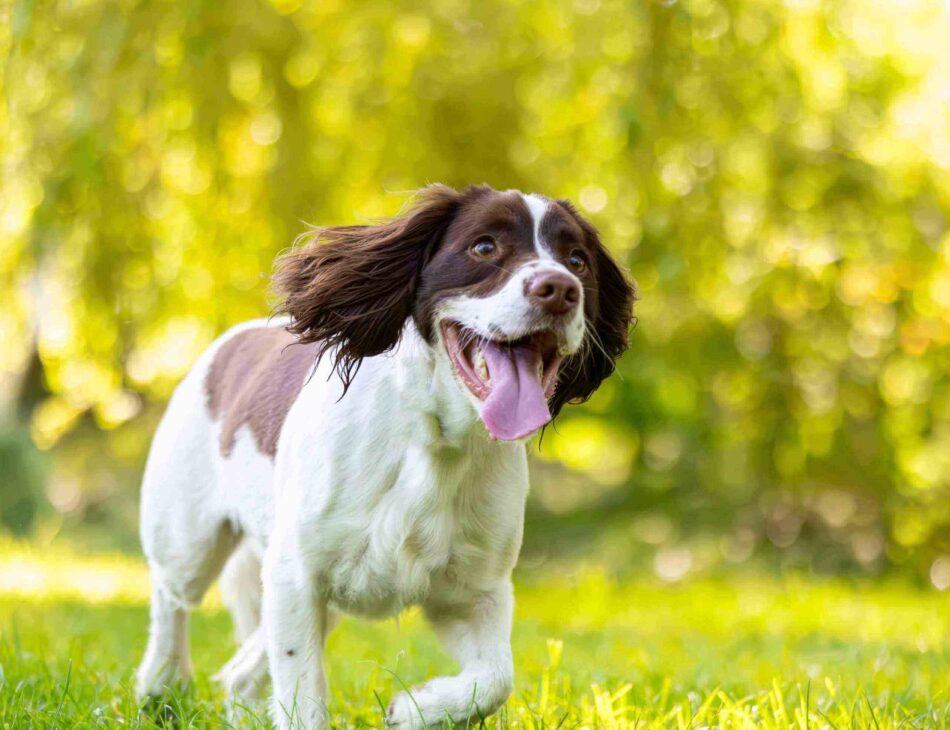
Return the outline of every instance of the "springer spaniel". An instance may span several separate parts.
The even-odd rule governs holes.
[[[149,640],[136,680],[140,696],[159,695],[170,682],[190,676],[186,618],[220,572],[223,598],[233,613],[241,647],[217,676],[234,699],[256,699],[269,675],[272,682],[272,714],[278,727],[323,727],[328,723],[323,647],[337,612],[384,618],[419,603],[461,671],[396,696],[388,708],[387,724],[400,728],[438,725],[448,718],[460,723],[495,712],[513,690],[511,574],[519,553],[528,480],[525,440],[552,420],[566,403],[586,400],[614,369],[614,361],[625,349],[635,293],[601,243],[595,230],[568,201],[474,185],[460,192],[439,185],[426,188],[409,213],[381,224],[315,229],[277,262],[276,288],[285,297],[277,312],[288,317],[238,324],[213,343],[177,388],[154,438],[143,479],[141,533],[153,583]]]

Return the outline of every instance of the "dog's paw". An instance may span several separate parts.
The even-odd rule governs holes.
[[[386,715],[386,727],[402,730],[420,730],[441,724],[440,720],[432,721],[432,718],[426,717],[427,713],[419,701],[425,702],[426,686],[415,688],[410,692],[400,692],[389,704]]]
[[[387,713],[387,726],[401,730],[422,730],[428,728],[439,728],[454,723],[465,722],[470,715],[476,715],[477,711],[472,703],[472,687],[465,682],[453,677],[442,677],[432,679],[423,685],[406,692],[400,692],[390,704]]]
[[[411,723],[412,715],[414,708],[412,701],[407,692],[400,692],[390,703],[387,709],[386,716],[386,726],[392,728],[410,728],[414,726]],[[422,726],[421,719],[417,718],[420,727]]]
[[[212,679],[224,687],[230,697],[237,697],[247,700],[255,700],[261,698],[264,694],[263,690],[268,678],[268,667],[265,646],[260,641],[247,641],[232,658]]]
[[[144,666],[139,669],[136,675],[135,696],[141,704],[148,704],[170,693],[186,689],[189,684],[189,678],[180,676],[175,665],[168,663],[157,668]]]
[[[264,694],[264,690],[268,677],[266,665],[259,665],[255,667],[226,667],[213,676],[212,680],[222,686],[229,697],[235,697],[250,701],[260,699]]]
[[[464,725],[480,719],[494,713],[504,702],[511,692],[511,679],[506,675],[462,675],[455,677],[438,677],[408,692],[401,692],[391,702],[387,711],[387,726],[401,730],[421,730],[425,728],[441,727],[449,724]]]

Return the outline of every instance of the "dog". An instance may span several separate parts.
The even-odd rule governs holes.
[[[237,324],[211,345],[175,390],[150,448],[142,485],[141,537],[152,580],[149,639],[136,679],[140,697],[154,696],[191,673],[186,618],[221,572],[221,594],[232,612],[241,647],[217,676],[233,699],[255,700],[270,677],[272,718],[279,728],[321,728],[329,722],[323,643],[340,611],[365,617],[390,617],[419,604],[461,671],[394,697],[385,721],[398,729],[485,717],[500,708],[513,689],[511,573],[520,551],[528,477],[525,440],[548,424],[566,404],[588,400],[627,347],[635,290],[600,241],[597,230],[567,201],[474,185],[460,191],[436,184],[422,190],[408,212],[383,223],[312,229],[277,260],[274,284],[282,299],[273,318]]]

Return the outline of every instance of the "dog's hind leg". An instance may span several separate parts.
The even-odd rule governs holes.
[[[231,704],[238,706],[259,699],[268,675],[266,647],[263,632],[260,626],[261,606],[261,561],[248,543],[243,543],[232,555],[224,567],[219,582],[222,598],[232,615],[235,631],[240,647],[236,653],[213,678],[226,688]]]
[[[221,522],[211,534],[196,533],[204,539],[189,539],[186,544],[176,545],[174,551],[160,551],[161,557],[152,556],[150,563],[151,580],[153,585],[150,615],[149,637],[144,658],[137,672],[136,690],[140,697],[160,695],[176,681],[186,682],[191,678],[192,670],[188,642],[188,616],[190,608],[198,604],[219,572],[224,561],[234,547],[236,536],[229,523]],[[187,559],[174,560],[172,555],[187,556]]]
[[[248,542],[244,540],[227,561],[219,579],[219,585],[223,602],[231,613],[236,638],[239,644],[243,644],[259,626],[261,615],[261,562]]]
[[[161,694],[175,679],[187,680],[191,672],[187,635],[188,610],[199,603],[237,543],[241,533],[228,511],[220,489],[214,424],[206,406],[205,375],[211,355],[209,350],[188,374],[175,391],[153,440],[143,478],[141,500],[141,540],[148,561],[152,586],[151,622],[146,652],[137,674],[137,689],[140,697]]]
[[[136,690],[139,697],[159,695],[177,679],[189,679],[191,674],[191,667],[187,636],[188,611],[164,591],[159,585],[152,589],[150,612],[149,636],[144,658],[137,672],[136,679]]]
[[[268,677],[268,660],[264,633],[262,627],[258,626],[245,640],[235,654],[214,677],[226,690],[231,701],[239,703],[255,701],[262,698],[264,686]]]

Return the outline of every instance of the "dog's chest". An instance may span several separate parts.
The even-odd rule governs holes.
[[[394,614],[409,605],[424,602],[434,586],[451,586],[456,590],[468,583],[478,584],[482,580],[485,568],[494,563],[493,554],[498,549],[491,525],[475,525],[481,501],[473,469],[467,464],[455,465],[455,469],[444,469],[444,465],[428,463],[403,469],[390,485],[382,481],[364,505],[368,510],[340,525],[335,551],[327,566],[330,601],[344,611],[372,616]]]

